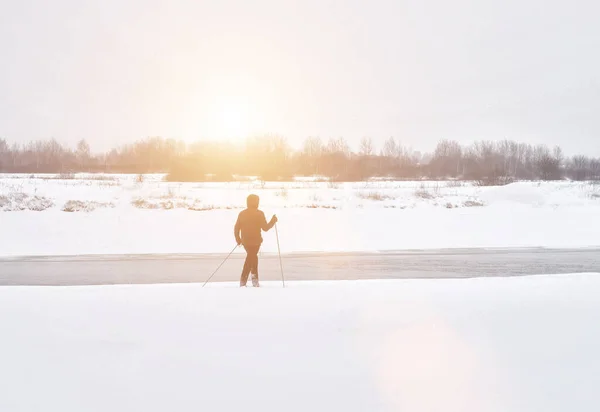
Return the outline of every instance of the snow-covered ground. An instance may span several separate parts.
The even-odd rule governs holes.
[[[0,287],[0,410],[10,412],[58,411],[62,412],[177,411],[420,411],[466,412],[597,411],[600,407],[600,329],[597,318],[600,311],[600,274],[457,280],[419,280],[289,283],[285,290],[277,283],[265,283],[263,289],[239,289],[233,284],[179,285],[83,287]]]
[[[442,248],[495,247],[580,247],[600,245],[600,184],[568,182],[523,182],[501,187],[477,187],[470,183],[450,182],[380,182],[331,184],[327,182],[301,181],[286,183],[271,182],[199,183],[165,183],[162,175],[146,175],[142,183],[133,175],[76,175],[71,179],[57,179],[53,176],[0,175],[0,256],[153,253],[227,253],[233,246],[233,223],[249,192],[261,195],[261,207],[268,217],[275,212],[281,221],[278,226],[282,252],[319,251],[365,251]],[[263,251],[276,251],[275,234],[266,234]]]

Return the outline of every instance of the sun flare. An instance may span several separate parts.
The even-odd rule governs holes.
[[[227,141],[240,141],[253,136],[273,132],[273,127],[277,127],[277,123],[273,123],[275,119],[281,118],[278,106],[274,104],[269,86],[262,84],[256,79],[240,73],[222,73],[207,77],[198,85],[189,89],[186,93],[185,113],[180,116],[180,136],[187,141],[204,140]]]
[[[247,99],[240,97],[224,96],[212,102],[209,107],[204,118],[203,127],[206,137],[210,139],[238,141],[247,138],[254,132],[256,114],[252,112],[252,108]]]
[[[215,138],[231,140],[237,140],[245,138],[251,133],[250,126],[250,116],[248,108],[238,102],[225,102],[216,108],[215,118],[214,121],[214,128]]]

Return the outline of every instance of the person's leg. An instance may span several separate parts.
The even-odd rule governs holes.
[[[242,287],[246,286],[249,274],[250,274],[253,262],[252,259],[253,254],[251,253],[252,251],[250,247],[248,247],[244,246],[245,249],[247,254],[244,264],[240,280],[240,286]]]
[[[257,246],[254,250],[253,248],[253,253],[251,269],[252,277],[252,283],[254,287],[259,287],[258,272],[258,254],[260,247],[261,246]]]

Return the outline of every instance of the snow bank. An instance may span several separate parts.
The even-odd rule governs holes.
[[[0,199],[45,199],[48,208],[40,212],[14,206],[14,200],[6,201],[4,210],[23,210],[0,212],[0,256],[156,253],[227,253],[233,246],[232,226],[249,193],[261,195],[261,208],[269,215],[275,213],[280,219],[279,227],[282,252],[347,251],[366,251],[443,248],[502,247],[577,247],[600,246],[600,195],[596,197],[598,186],[586,183],[556,182],[547,183],[527,182],[500,187],[481,187],[453,182],[372,182],[333,184],[325,182],[301,181],[286,183],[237,182],[231,183],[164,183],[158,175],[147,176],[141,184],[133,175],[77,175],[75,179],[61,180],[45,176],[0,178]],[[273,234],[266,234],[263,251],[276,252]]]
[[[4,331],[0,343],[0,411],[88,411],[155,411],[359,411],[597,411],[600,404],[597,378],[600,374],[600,330],[598,326],[600,275],[590,274],[573,275],[459,280],[326,282],[289,283],[284,291],[277,282],[260,289],[240,289],[230,284],[212,284],[202,290],[198,285],[169,285],[54,288],[26,287],[0,287],[0,323]]]

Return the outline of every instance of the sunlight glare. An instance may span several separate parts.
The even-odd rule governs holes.
[[[215,105],[213,119],[210,119],[211,128],[213,131],[214,138],[221,140],[240,140],[248,137],[251,132],[251,119],[249,107],[240,100],[228,100],[224,100]]]
[[[180,128],[182,137],[189,142],[197,139],[223,141],[239,142],[251,136],[273,132],[274,120],[280,118],[271,98],[268,85],[262,84],[256,79],[241,73],[222,73],[209,76],[198,86],[190,89],[188,93],[185,113],[181,117]]]

